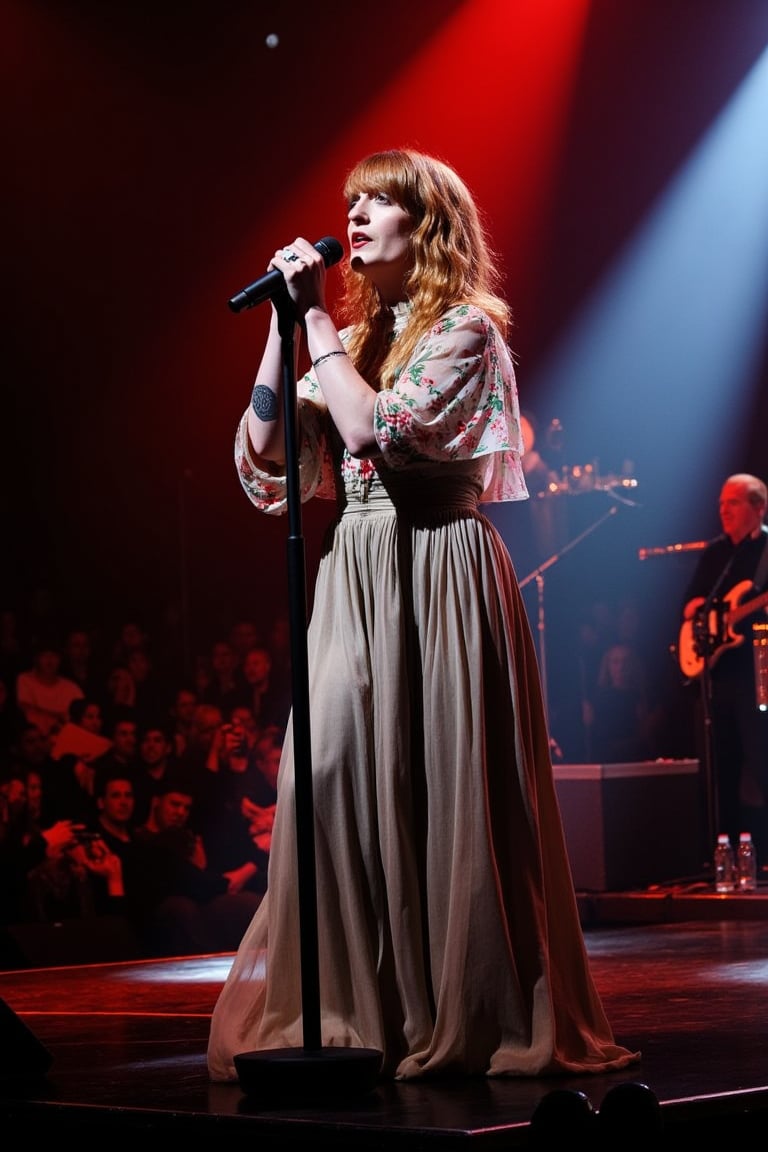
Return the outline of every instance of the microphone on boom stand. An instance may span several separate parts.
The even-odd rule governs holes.
[[[693,541],[687,542],[677,543],[665,546],[642,548],[638,549],[638,558],[642,561],[652,557],[702,550],[707,547],[709,541]]]

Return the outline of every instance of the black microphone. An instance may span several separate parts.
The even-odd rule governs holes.
[[[276,269],[272,269],[256,281],[243,289],[231,298],[228,302],[229,308],[236,313],[255,306],[270,298],[286,284],[282,272]],[[343,255],[343,249],[341,243],[333,237],[325,237],[315,242],[314,247],[323,257],[326,268],[336,265]]]

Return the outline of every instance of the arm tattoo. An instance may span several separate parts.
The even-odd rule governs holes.
[[[251,405],[256,416],[264,422],[271,422],[277,420],[278,410],[278,397],[266,385],[255,385],[252,392]]]

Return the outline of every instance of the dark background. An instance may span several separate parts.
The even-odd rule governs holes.
[[[546,576],[548,643],[555,649],[564,623],[579,605],[634,596],[647,610],[651,645],[666,655],[691,558],[638,561],[638,549],[717,532],[717,492],[729,470],[765,471],[766,385],[766,296],[757,303],[763,331],[749,377],[750,398],[735,406],[729,380],[720,382],[718,455],[695,410],[695,371],[638,390],[630,361],[598,399],[577,360],[566,368],[566,391],[545,369],[561,338],[766,48],[768,5],[759,0],[402,0],[373,8],[353,3],[121,0],[0,0],[3,146],[2,599],[6,607],[48,602],[62,619],[106,631],[136,617],[190,655],[239,615],[266,620],[286,604],[285,521],[256,514],[240,489],[232,461],[233,430],[246,403],[268,316],[268,305],[234,317],[225,301],[264,270],[271,251],[296,236],[346,235],[340,188],[346,169],[366,151],[411,144],[453,162],[477,194],[505,272],[522,404],[543,431],[557,417],[566,428],[557,468],[598,460],[600,473],[616,474],[631,460],[638,483],[635,502],[602,523],[613,498],[603,493],[558,496],[553,551],[567,550]],[[530,504],[492,509],[522,578],[551,555],[535,535]],[[309,577],[330,509],[316,502],[304,510]],[[703,332],[689,332],[691,367]],[[536,585],[529,580],[526,592],[536,622]],[[692,392],[674,408],[681,377]],[[649,336],[663,350],[667,332]]]

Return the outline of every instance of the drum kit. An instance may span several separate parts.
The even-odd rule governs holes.
[[[630,475],[600,474],[596,463],[563,467],[560,476],[551,478],[544,488],[537,493],[537,498],[546,498],[564,495],[578,495],[589,492],[606,492],[616,495],[638,488],[638,481]]]
[[[522,413],[521,424],[524,453],[522,457],[522,465],[531,495],[538,499],[546,499],[597,492],[605,492],[620,499],[637,488],[638,483],[632,474],[631,462],[626,463],[621,474],[601,474],[597,460],[591,463],[562,466],[558,472],[550,468],[535,447],[535,431],[532,421]],[[553,420],[547,429],[546,438],[551,447],[559,449],[562,442],[563,430],[559,420]]]

